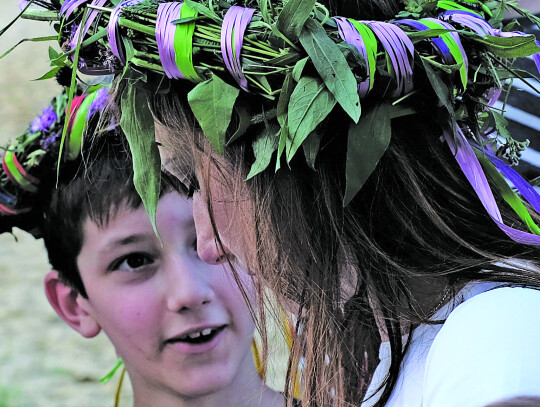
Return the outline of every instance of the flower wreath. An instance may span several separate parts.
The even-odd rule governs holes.
[[[79,157],[83,146],[83,136],[88,122],[95,114],[103,109],[108,99],[108,89],[99,86],[73,98],[72,102],[68,105],[68,95],[64,92],[54,97],[49,105],[43,109],[42,114],[34,119],[25,132],[5,148],[1,158],[2,168],[0,175],[0,233],[9,232],[16,226],[31,233],[36,236],[40,236],[39,223],[39,197],[42,181],[49,181],[56,176],[56,171],[67,162],[73,162]]]
[[[251,142],[255,158],[248,179],[269,168],[274,156],[276,172],[284,161],[289,163],[302,146],[308,164],[315,169],[321,136],[314,130],[337,108],[349,117],[344,200],[344,206],[358,193],[389,145],[392,119],[418,113],[418,104],[430,104],[448,127],[440,129],[462,169],[495,223],[513,239],[521,243],[540,244],[540,229],[533,221],[522,199],[540,211],[540,196],[511,167],[527,144],[515,141],[508,133],[502,112],[492,107],[500,93],[508,91],[507,81],[534,76],[511,66],[515,58],[532,56],[540,71],[540,44],[534,36],[521,33],[516,22],[503,25],[502,15],[509,8],[540,26],[540,19],[509,0],[403,0],[403,10],[390,21],[359,21],[329,14],[328,10],[315,0],[246,0],[241,7],[232,0],[215,1],[209,0],[174,2],[154,0],[21,0],[22,17],[54,22],[62,52],[49,48],[52,69],[43,78],[53,77],[67,67],[72,68],[71,89],[76,86],[76,72],[92,75],[116,74],[127,84],[121,98],[122,116],[120,124],[132,148],[136,186],[150,215],[154,220],[159,188],[160,165],[146,89],[156,90],[164,78],[193,82],[188,103],[203,132],[219,154],[232,142]],[[530,232],[519,231],[504,224],[488,181],[488,177],[527,226]],[[262,115],[251,116],[242,105],[241,92],[260,96],[261,101],[268,101]],[[254,137],[245,137],[250,125],[263,122],[265,129]],[[229,130],[234,111],[239,118],[237,129]]]

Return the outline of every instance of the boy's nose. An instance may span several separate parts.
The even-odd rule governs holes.
[[[214,265],[226,262],[232,255],[229,249],[223,244],[219,246],[216,240],[214,230],[206,203],[199,193],[193,195],[193,212],[197,236],[197,250],[199,258],[206,263]]]
[[[176,262],[171,262],[169,267],[171,268],[168,273],[169,277],[166,282],[167,286],[167,307],[172,312],[182,312],[190,310],[192,311],[197,310],[211,303],[215,297],[214,291],[209,283],[208,275],[205,274],[215,272],[215,270],[210,270],[206,267],[200,267],[201,263],[193,263],[180,260]]]

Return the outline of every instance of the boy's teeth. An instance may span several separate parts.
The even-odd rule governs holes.
[[[194,339],[199,337],[200,335],[201,337],[201,332],[194,332],[196,333],[192,333],[188,335],[190,337],[188,338]]]
[[[207,336],[205,335],[209,335],[212,331],[212,329],[210,328],[206,328],[208,329],[204,329],[202,332],[202,335]]]

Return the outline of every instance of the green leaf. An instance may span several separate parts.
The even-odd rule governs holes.
[[[133,165],[134,175],[133,179],[134,185],[142,200],[157,236],[159,236],[156,225],[156,217],[157,207],[160,195],[161,169],[161,164],[159,152],[155,139],[155,129],[153,116],[148,105],[147,94],[141,87],[130,85],[124,91],[121,98],[121,105],[122,115],[120,121],[120,125],[128,141],[133,159]]]
[[[446,108],[451,115],[454,116],[454,109],[452,100],[452,96],[447,85],[445,83],[432,67],[429,62],[422,58],[421,60],[425,70],[428,79],[435,93],[440,101]]]
[[[288,139],[289,135],[287,124],[280,129],[279,136],[279,142],[277,156],[276,161],[275,172],[276,172],[280,169],[281,165],[281,157],[285,149],[286,143]]]
[[[51,41],[55,41],[57,40],[57,36],[48,36],[44,37],[26,38],[21,40],[1,55],[0,58],[1,59],[8,55],[20,45],[25,42],[38,42]]]
[[[266,126],[262,133],[254,140],[252,146],[255,158],[255,160],[246,179],[248,180],[266,169],[269,165],[271,161],[273,153],[278,147],[279,139],[278,133],[278,128],[275,124],[274,125]]]
[[[325,119],[335,106],[336,100],[328,90],[322,81],[316,78],[302,77],[295,88],[290,98],[288,113],[288,120],[289,136],[286,143],[286,148],[287,162],[290,162],[297,150],[308,136],[316,127],[320,123]]]
[[[481,37],[474,34],[469,34],[472,40],[473,40],[484,45],[488,51],[492,52],[499,57],[508,58],[513,58],[526,57],[534,54],[540,52],[540,47],[535,42],[535,36],[531,35],[510,37],[503,37],[487,36]],[[464,32],[462,35],[466,35]]]
[[[184,3],[185,4],[190,8],[207,17],[217,22],[221,23],[221,19],[220,18],[214,11],[200,3],[190,0],[185,0]]]
[[[356,80],[345,58],[337,45],[329,38],[324,29],[318,22],[310,19],[305,24],[300,37],[300,41],[326,86],[340,105],[356,124],[360,118],[361,110]]]
[[[49,71],[45,74],[38,78],[33,80],[34,81],[36,81],[48,79],[55,77],[56,73],[62,68],[60,67],[55,67]]]
[[[204,133],[213,147],[219,154],[223,154],[226,141],[226,132],[230,122],[234,104],[239,94],[239,89],[226,83],[216,75],[212,74],[210,79],[200,83],[188,93],[188,102],[196,118]]]
[[[295,81],[297,82],[299,81],[302,74],[304,68],[308,60],[308,57],[305,57],[297,62],[294,67],[292,72],[292,76]]]
[[[238,116],[238,126],[235,132],[227,142],[227,145],[229,145],[245,134],[247,130],[251,124],[251,115],[245,105],[245,104],[240,103],[235,106],[235,110]]]
[[[305,155],[306,161],[310,168],[315,169],[315,161],[320,148],[321,136],[318,132],[312,132],[306,139],[302,146],[303,146],[303,150]]]
[[[276,112],[278,121],[281,127],[285,126],[287,122],[288,108],[290,97],[294,89],[294,83],[292,77],[289,72],[285,77],[278,101]]]
[[[57,52],[53,47],[49,46],[48,52],[49,58],[51,61],[57,59],[60,55],[61,57],[61,53]]]
[[[348,136],[347,156],[346,163],[346,188],[343,205],[346,206],[355,196],[360,190],[373,171],[388,147],[391,139],[391,110],[389,104],[383,103],[375,106],[363,114],[362,120],[357,124],[352,123],[349,129]]]
[[[498,134],[506,139],[511,140],[513,139],[511,135],[507,129],[508,123],[507,119],[501,114],[495,111],[490,109],[489,112],[492,117],[493,117],[496,129],[497,129]]]
[[[296,41],[299,37],[306,21],[309,17],[315,5],[316,0],[289,0],[284,6],[278,17],[276,24],[277,29],[287,37],[290,41]]]

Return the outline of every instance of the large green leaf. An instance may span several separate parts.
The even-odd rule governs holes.
[[[192,90],[188,93],[188,101],[190,106],[204,133],[214,148],[219,154],[223,154],[226,141],[226,132],[230,122],[234,104],[239,94],[238,88],[229,85],[213,73],[209,79],[200,83]]]
[[[158,234],[155,221],[160,192],[161,172],[161,164],[159,152],[155,139],[155,133],[154,120],[147,102],[147,93],[138,86],[130,85],[124,91],[121,98],[121,105],[122,115],[120,121],[120,125],[127,138],[133,158],[134,185],[142,200],[157,235]]]
[[[510,37],[503,37],[487,36],[481,37],[469,34],[474,41],[481,43],[487,48],[487,50],[492,52],[496,55],[505,58],[513,58],[526,57],[534,54],[540,52],[540,47],[535,42],[535,36],[531,35]]]
[[[384,103],[375,106],[363,114],[361,121],[356,124],[352,123],[349,129],[348,136],[347,156],[346,163],[346,188],[343,205],[346,206],[360,190],[375,168],[380,159],[388,147],[391,139],[391,106]]]
[[[288,39],[293,41],[297,40],[307,19],[308,19],[315,5],[316,0],[289,0],[284,6],[278,17],[276,24],[278,30],[285,35]]]
[[[315,130],[316,126],[324,120],[332,110],[336,103],[335,99],[323,83],[318,78],[302,77],[295,88],[290,98],[288,114],[288,122],[289,136],[286,142],[286,150],[287,162],[290,162],[297,150],[312,131]]]
[[[301,43],[328,89],[348,115],[357,123],[361,114],[361,110],[356,80],[346,60],[338,46],[329,38],[324,29],[319,23],[309,18],[306,22],[299,38]]]

